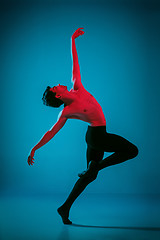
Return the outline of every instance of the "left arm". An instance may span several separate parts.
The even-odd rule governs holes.
[[[33,165],[34,161],[33,162],[34,158],[33,159],[36,150],[40,148],[51,140],[59,130],[63,127],[67,120],[67,118],[63,116],[63,113],[59,118],[58,120],[50,130],[46,132],[40,140],[32,149],[29,155],[28,159],[28,163],[29,165]]]

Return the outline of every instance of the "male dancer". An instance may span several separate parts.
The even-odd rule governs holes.
[[[80,195],[87,185],[96,179],[98,171],[106,167],[120,163],[133,158],[137,156],[138,152],[137,147],[122,137],[114,134],[106,133],[106,121],[101,107],[94,97],[87,91],[82,84],[81,80],[80,69],[78,61],[78,57],[76,49],[75,40],[79,36],[84,34],[83,28],[78,28],[74,33],[71,38],[72,42],[72,50],[73,66],[72,73],[73,89],[68,91],[67,87],[60,84],[52,88],[48,86],[43,95],[42,99],[44,104],[48,106],[54,107],[58,107],[64,103],[64,107],[59,116],[58,120],[50,130],[46,132],[39,142],[33,147],[29,155],[28,160],[28,165],[33,165],[34,161],[34,155],[35,151],[44,145],[53,138],[58,131],[62,128],[68,119],[79,119],[86,122],[90,124],[88,127],[86,135],[87,151],[87,170],[78,175],[79,177],[67,199],[62,206],[58,208],[58,212],[61,217],[64,224],[73,224],[69,219],[69,212],[72,205],[76,198]],[[104,152],[114,152],[108,158],[103,159]]]

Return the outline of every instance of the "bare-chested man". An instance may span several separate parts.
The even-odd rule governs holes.
[[[78,61],[78,57],[76,49],[75,40],[79,36],[84,34],[83,28],[78,28],[74,33],[71,38],[72,42],[72,46],[73,68],[72,73],[73,89],[68,91],[67,87],[60,84],[52,88],[48,86],[43,95],[43,103],[48,106],[54,107],[58,107],[64,103],[64,107],[59,116],[57,121],[51,129],[45,133],[41,140],[33,147],[29,155],[28,160],[28,165],[33,165],[34,161],[34,157],[35,151],[44,145],[53,138],[58,131],[62,128],[68,119],[79,119],[86,122],[90,124],[88,127],[86,135],[87,151],[87,170],[78,175],[79,177],[67,199],[62,206],[58,208],[58,212],[61,217],[64,224],[73,224],[69,219],[69,212],[72,205],[76,198],[80,195],[87,185],[96,179],[98,171],[106,167],[120,163],[133,158],[137,156],[138,152],[137,147],[122,137],[117,135],[106,132],[106,121],[101,107],[94,97],[87,91],[82,84],[81,80],[80,69]],[[113,152],[108,158],[103,159],[104,152]]]

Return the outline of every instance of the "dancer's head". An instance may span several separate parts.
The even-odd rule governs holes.
[[[52,88],[49,86],[48,85],[44,93],[43,94],[42,101],[43,99],[43,104],[47,106],[55,107],[56,108],[60,107],[60,106],[65,103],[61,100],[61,98],[63,93],[66,89],[68,91],[66,86],[61,85],[57,85],[59,86],[56,86]]]

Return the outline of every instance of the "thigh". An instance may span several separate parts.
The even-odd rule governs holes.
[[[86,135],[86,140],[87,144],[89,147],[89,157],[90,155],[94,156],[94,152],[95,152],[95,156],[99,155],[99,153],[104,152],[115,152],[124,153],[132,151],[135,147],[133,144],[124,138],[118,135],[109,133],[106,132],[105,129],[93,128],[89,128]],[[91,155],[90,152],[90,150],[91,151]],[[90,149],[91,147],[91,150]],[[90,160],[90,157],[89,158]]]
[[[106,152],[124,152],[128,151],[127,152],[131,150],[134,146],[133,144],[126,139],[118,135],[114,134],[106,133],[104,140],[103,138],[103,143],[101,143],[102,149]]]
[[[87,146],[87,165],[88,167],[88,163],[91,161],[93,161],[98,162],[102,160],[104,155],[104,151],[103,150],[99,150],[95,149],[92,147],[88,145]]]

